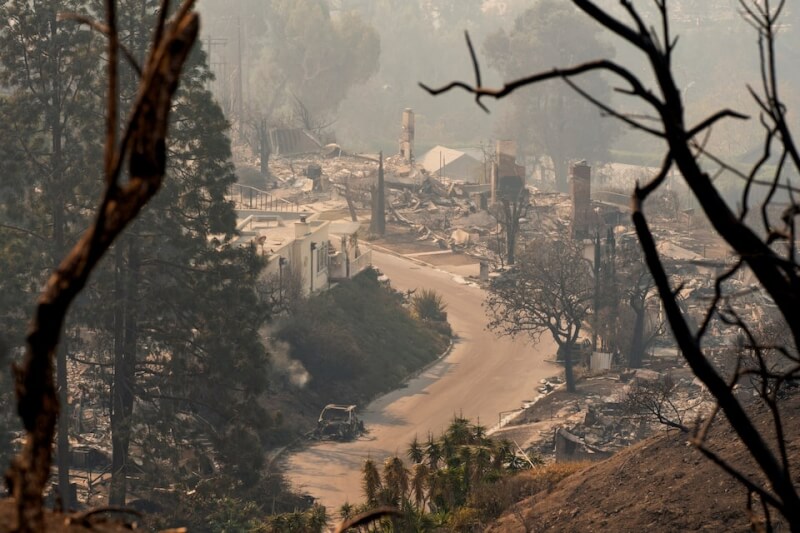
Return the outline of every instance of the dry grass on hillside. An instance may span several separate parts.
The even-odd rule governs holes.
[[[551,491],[532,496],[507,510],[487,531],[496,532],[556,531],[560,532],[625,531],[750,531],[746,508],[746,492],[738,483],[706,459],[687,442],[687,435],[673,431],[644,441],[621,452],[607,460],[593,465],[565,479]],[[720,420],[710,432],[709,446],[753,478],[757,470],[747,452],[724,421]],[[794,463],[800,460],[800,396],[796,395],[782,403],[789,459]]]

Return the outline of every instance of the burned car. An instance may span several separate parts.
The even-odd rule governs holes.
[[[327,438],[341,440],[348,440],[356,438],[364,429],[363,423],[359,421],[356,412],[356,405],[327,404],[319,416],[317,427],[314,434],[316,438],[323,439]]]

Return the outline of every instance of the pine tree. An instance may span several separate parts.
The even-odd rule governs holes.
[[[68,327],[69,355],[61,353],[58,367],[62,398],[62,420],[66,420],[66,363],[69,358],[76,369],[89,364],[97,382],[81,384],[104,392],[110,400],[114,476],[110,496],[114,503],[125,503],[127,469],[136,461],[145,473],[141,488],[197,482],[196,474],[222,474],[232,481],[219,486],[251,486],[260,480],[264,412],[258,403],[268,381],[269,360],[258,331],[266,318],[254,288],[264,263],[254,248],[234,246],[236,215],[224,192],[235,180],[225,118],[205,87],[210,75],[202,52],[197,49],[187,64],[172,116],[169,146],[169,169],[161,192],[117,243],[76,304]],[[3,333],[0,356],[14,355],[23,342],[25,323],[33,297],[55,258],[85,228],[85,207],[95,200],[100,188],[100,157],[96,140],[102,138],[101,91],[92,85],[104,63],[96,49],[103,41],[73,21],[56,21],[56,12],[91,13],[87,3],[74,1],[1,4],[2,17],[12,23],[0,30],[0,80],[11,92],[0,98],[0,117],[5,127],[0,130],[0,252],[0,316]],[[148,33],[159,5],[151,0],[118,3],[121,42],[135,59],[143,57],[151,38]],[[134,98],[136,75],[127,65],[122,67],[119,99],[122,117]],[[12,422],[0,419],[0,457],[7,448]],[[4,379],[0,401],[11,403]],[[58,469],[67,482],[67,467]]]
[[[172,115],[168,171],[162,190],[116,246],[113,261],[108,261],[87,304],[87,326],[95,330],[98,339],[93,356],[114,364],[114,374],[111,380],[112,483],[108,501],[113,504],[124,504],[127,491],[127,474],[133,461],[146,473],[143,488],[169,485],[176,482],[190,483],[196,472],[210,474],[216,469],[247,486],[259,481],[263,454],[260,435],[265,417],[256,399],[265,391],[269,371],[267,354],[258,333],[264,318],[255,290],[256,280],[264,264],[253,248],[234,247],[236,214],[225,198],[226,189],[235,181],[225,118],[205,86],[210,75],[202,52],[196,49],[187,62]],[[120,30],[133,57],[142,53],[150,38],[143,30],[150,27],[158,3],[149,0],[120,5]],[[123,109],[131,97],[123,84],[120,97]]]
[[[91,176],[99,176],[99,171],[86,166],[96,155],[96,143],[92,143],[91,98],[87,89],[93,81],[97,66],[97,53],[92,35],[71,22],[57,20],[60,12],[87,13],[88,3],[81,0],[31,2],[7,2],[0,4],[0,17],[5,23],[0,33],[0,83],[11,90],[0,110],[4,125],[0,137],[4,152],[0,169],[3,176],[0,239],[4,241],[3,270],[6,275],[0,284],[2,315],[9,320],[4,325],[12,351],[23,344],[22,331],[29,307],[45,273],[62,257],[69,243],[84,225],[83,199],[92,193]],[[61,423],[58,430],[59,489],[63,502],[69,507],[69,446],[66,423]],[[59,348],[56,365],[62,420],[68,420],[67,343],[63,341]]]

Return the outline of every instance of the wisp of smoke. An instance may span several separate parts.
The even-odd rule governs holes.
[[[312,377],[304,367],[301,362],[291,358],[289,354],[290,350],[288,343],[276,339],[271,336],[269,329],[262,331],[262,337],[269,352],[272,365],[275,370],[279,373],[286,376],[291,384],[299,388],[304,388]]]

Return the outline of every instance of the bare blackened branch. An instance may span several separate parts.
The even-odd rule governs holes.
[[[765,230],[768,234],[772,232],[772,228],[769,220],[768,211],[768,207],[779,185],[780,176],[788,155],[786,150],[784,150],[777,166],[774,177],[767,195],[761,207],[761,214]]]
[[[48,242],[48,239],[31,230],[24,228],[8,224],[0,223],[0,228],[3,228],[18,232],[23,233],[30,236],[35,238],[41,241]]]
[[[734,118],[742,120],[748,120],[750,117],[741,113],[728,109],[721,110],[704,120],[696,126],[690,129],[687,133],[688,137],[693,137],[711,126],[718,121],[724,118]]]
[[[744,221],[749,209],[749,196],[751,188],[757,174],[764,163],[769,160],[771,153],[771,146],[775,135],[775,131],[767,126],[762,115],[760,120],[762,125],[766,128],[767,133],[762,154],[758,161],[753,166],[747,178],[746,184],[742,196],[742,208],[739,219],[740,221]]]
[[[617,111],[600,101],[584,90],[567,77],[563,79],[572,89],[585,99],[607,114],[629,125],[634,128],[658,137],[663,138],[664,132],[644,125],[640,122],[634,120],[628,116]]]
[[[722,284],[729,279],[740,269],[743,264],[743,260],[739,259],[734,266],[717,278],[714,285],[715,292],[704,319],[696,335],[696,337],[698,344],[703,337],[717,309],[717,305],[722,297]]]
[[[640,190],[634,192],[634,206],[633,221],[645,258],[661,297],[665,312],[669,320],[671,328],[681,350],[694,373],[706,386],[717,401],[739,437],[746,444],[751,455],[768,478],[774,490],[779,494],[785,505],[776,506],[786,514],[787,508],[797,496],[787,472],[783,470],[764,440],[763,435],[757,430],[730,388],[723,380],[703,354],[697,341],[691,332],[672,292],[652,235],[641,209]],[[777,500],[760,488],[759,494],[763,493],[777,503]],[[751,482],[736,471],[737,478]]]
[[[468,31],[465,31],[465,37],[473,67],[475,73],[476,83],[476,87],[481,87],[482,85],[480,68],[476,54],[469,35]],[[480,106],[485,112],[489,112],[488,108],[480,101],[480,96],[476,94],[476,104]]]
[[[654,191],[661,185],[666,178],[673,164],[673,160],[670,152],[668,152],[665,157],[664,161],[662,162],[661,169],[657,175],[648,183],[644,187],[638,188],[638,182],[637,187],[639,192],[638,201],[642,202]]]
[[[662,111],[662,103],[648,90],[642,84],[639,79],[627,69],[609,60],[598,60],[563,69],[556,68],[509,82],[499,89],[494,89],[477,86],[471,86],[465,82],[455,81],[438,88],[432,88],[422,82],[418,85],[432,95],[438,95],[449,91],[455,88],[460,88],[476,96],[478,100],[485,96],[500,99],[520,88],[553,79],[563,79],[595,71],[606,71],[616,74],[628,82],[631,87],[631,93],[642,98],[653,106],[658,111]]]
[[[94,30],[110,38],[112,33],[109,27],[89,17],[74,13],[61,13],[58,17],[59,20],[70,20],[88,25],[90,27]],[[125,58],[136,73],[140,78],[142,73],[141,68],[133,54],[125,46],[118,42],[118,48],[123,54]]]

